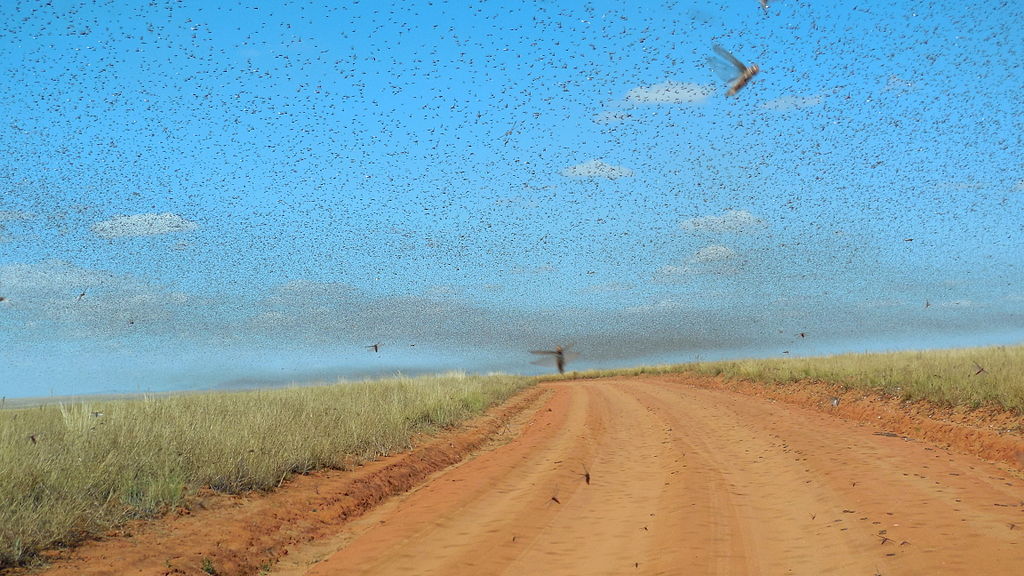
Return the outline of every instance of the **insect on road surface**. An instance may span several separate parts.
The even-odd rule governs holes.
[[[760,71],[757,64],[746,65],[721,46],[716,44],[712,48],[720,58],[708,57],[708,63],[719,77],[731,84],[726,94],[727,97],[735,94],[741,89]]]

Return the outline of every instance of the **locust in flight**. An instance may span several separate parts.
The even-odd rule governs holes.
[[[546,365],[553,359],[559,373],[564,373],[565,366],[566,362],[579,356],[578,353],[571,351],[573,344],[569,344],[565,346],[556,346],[554,350],[531,350],[529,353],[546,356],[547,357],[533,362],[531,364],[542,365]]]
[[[760,71],[757,64],[746,65],[721,46],[716,44],[712,48],[720,58],[708,56],[708,63],[719,77],[731,84],[725,96],[731,96],[737,93]]]

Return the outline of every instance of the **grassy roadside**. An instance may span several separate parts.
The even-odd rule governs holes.
[[[532,379],[514,376],[475,376],[455,373],[410,379],[402,378],[322,386],[226,393],[192,394],[101,402],[51,405],[0,411],[0,565],[0,569],[30,562],[40,551],[102,533],[130,519],[155,514],[182,503],[201,487],[227,492],[271,489],[291,474],[327,467],[341,468],[409,448],[413,435],[447,427],[477,414],[533,383]]]
[[[691,373],[775,384],[782,384],[804,380],[815,380],[839,384],[851,388],[870,390],[910,400],[927,400],[941,405],[977,407],[996,406],[1024,414],[1024,345],[1012,346],[885,353],[849,354],[822,357],[754,359],[655,366],[618,370],[580,372],[565,376],[580,378],[648,374]]]

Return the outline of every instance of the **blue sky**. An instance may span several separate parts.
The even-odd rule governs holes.
[[[1024,341],[1024,188],[1022,71],[1024,5],[977,2],[886,3],[810,2],[675,2],[631,6],[608,2],[72,2],[8,1],[0,4],[0,114],[0,393],[9,396],[226,387],[376,374],[456,369],[536,373],[527,350],[575,341],[581,368],[712,358],[1017,343]],[[717,42],[762,71],[731,99],[706,62]]]

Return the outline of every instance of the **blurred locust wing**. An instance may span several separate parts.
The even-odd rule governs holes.
[[[747,68],[743,63],[736,58],[727,50],[717,44],[712,47],[718,57],[710,56],[707,59],[709,65],[718,77],[727,82],[731,82],[743,75]]]
[[[727,82],[731,82],[740,76],[741,72],[736,70],[735,66],[719,58],[710,56],[707,59],[708,64],[716,75],[722,80]]]
[[[580,357],[580,353],[573,351],[574,343],[570,343],[562,347],[562,353],[563,357],[566,362],[573,360]]]
[[[727,62],[733,66],[733,76],[734,78],[747,70],[747,66],[736,58],[727,50],[717,44],[713,46],[713,50],[722,58]]]
[[[564,372],[565,365],[568,361],[578,357],[578,353],[571,351],[573,343],[563,346],[558,346],[553,350],[531,350],[530,353],[544,356],[544,358],[531,362],[531,364],[543,366],[553,366],[557,367],[560,373]]]
[[[530,354],[541,355],[545,357],[531,362],[531,364],[541,366],[556,366],[558,361],[559,352],[555,350],[530,350]]]

